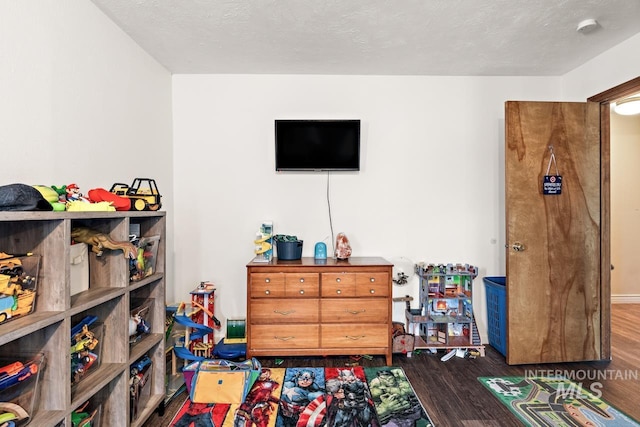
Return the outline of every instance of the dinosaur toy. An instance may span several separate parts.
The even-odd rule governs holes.
[[[98,256],[102,256],[103,252],[103,249],[118,250],[122,250],[125,258],[137,259],[137,248],[131,243],[127,241],[115,241],[105,234],[86,227],[77,227],[72,229],[71,236],[76,242],[86,243],[90,245],[93,252]]]

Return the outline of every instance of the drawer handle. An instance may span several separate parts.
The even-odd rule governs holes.
[[[266,283],[270,283],[270,278],[266,278],[265,281]]]
[[[270,295],[271,291],[270,293],[270,290],[265,290],[265,294],[268,295]]]
[[[284,337],[274,336],[274,339],[282,341],[288,341],[294,339],[296,338],[294,336],[290,336]]]
[[[370,280],[370,282],[375,282],[375,278],[373,277],[371,277]]]
[[[345,310],[345,312],[355,315],[366,312],[366,310],[364,309],[360,310]]]
[[[294,310],[284,311],[274,310],[274,313],[286,316],[287,315],[297,312]]]
[[[367,337],[365,335],[355,336],[350,336],[348,335],[344,337],[350,340],[354,340],[354,341],[362,339]]]
[[[305,281],[305,279],[303,278],[301,278],[299,279],[300,283],[304,283]]]
[[[339,289],[337,289],[336,292],[337,294],[341,294],[343,292]]]
[[[369,293],[370,291],[370,294],[375,294],[375,289],[370,289]]]
[[[302,295],[304,295],[305,292],[304,289],[302,289],[298,292]]]
[[[336,278],[336,282],[340,283],[341,282],[341,278],[337,277],[339,278]]]

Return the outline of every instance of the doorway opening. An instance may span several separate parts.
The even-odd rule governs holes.
[[[601,112],[600,136],[601,140],[600,148],[601,166],[601,259],[600,267],[601,275],[601,341],[602,359],[611,359],[611,343],[610,339],[611,331],[611,270],[612,266],[611,251],[611,154],[610,148],[611,144],[611,103],[640,91],[640,77],[631,80],[587,99],[587,101],[599,103]]]
[[[618,114],[615,108],[611,108],[610,118],[611,124],[611,259],[612,266],[611,279],[611,304],[622,303],[640,303],[640,296],[637,291],[635,277],[637,273],[635,269],[636,260],[630,255],[637,252],[636,244],[640,239],[640,193],[636,190],[637,184],[640,180],[640,169],[636,167],[640,154],[640,113],[633,115],[624,115]]]

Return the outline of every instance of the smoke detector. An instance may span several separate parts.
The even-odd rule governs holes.
[[[598,24],[596,20],[594,19],[585,19],[578,24],[576,31],[585,34],[590,32],[597,28]]]

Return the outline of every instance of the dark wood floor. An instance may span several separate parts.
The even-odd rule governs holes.
[[[504,357],[490,346],[486,344],[486,356],[473,359],[463,359],[455,357],[446,362],[440,360],[442,354],[434,355],[423,352],[410,358],[403,355],[394,355],[393,364],[403,368],[420,399],[435,425],[439,427],[522,426],[514,415],[484,388],[477,378],[483,376],[522,376],[533,370],[548,371],[570,371],[586,377],[581,385],[588,389],[596,374],[601,376],[594,380],[601,383],[602,398],[636,420],[640,420],[640,406],[637,402],[640,395],[640,341],[638,330],[640,323],[640,304],[618,304],[612,306],[612,361],[600,362],[512,366],[506,365]],[[348,358],[331,357],[327,358],[285,358],[280,367],[325,366],[344,366]],[[146,422],[145,427],[159,427],[167,426],[184,397],[178,397],[169,404],[163,418],[155,414]],[[384,357],[375,357],[371,360],[361,359],[362,366],[385,366]],[[264,367],[275,367],[275,359],[259,358]]]

